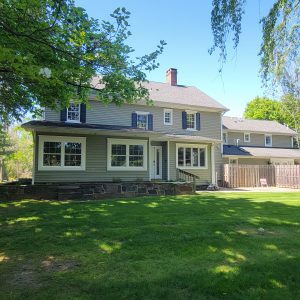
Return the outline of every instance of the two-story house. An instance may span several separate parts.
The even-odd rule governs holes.
[[[299,149],[294,149],[294,139],[297,135],[297,133],[289,128],[275,121],[258,120],[254,120],[223,116],[223,159],[224,163],[229,163],[250,164],[254,165],[263,164],[286,164],[291,165],[300,163],[300,153]]]
[[[46,182],[97,182],[128,181],[177,180],[178,170],[183,170],[192,174],[199,176],[198,184],[216,183],[222,164],[222,116],[227,109],[222,105],[195,87],[177,84],[177,69],[168,69],[166,76],[166,83],[150,82],[144,84],[149,90],[153,105],[148,105],[142,101],[135,104],[125,104],[121,107],[113,104],[106,105],[98,101],[91,95],[88,105],[72,103],[69,108],[58,111],[45,109],[45,119],[32,121],[23,124],[24,128],[33,132],[34,140],[34,157],[33,182],[39,183]]]

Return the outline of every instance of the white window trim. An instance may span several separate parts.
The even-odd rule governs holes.
[[[223,144],[227,145],[228,143],[228,132],[223,132],[222,135],[222,140]],[[226,142],[224,142],[224,135],[226,135]]]
[[[264,139],[265,137],[265,147],[272,147],[272,135],[270,134],[265,134]],[[269,145],[266,144],[266,137],[269,136],[270,138],[271,144]]]
[[[71,123],[81,123],[80,118],[81,120],[81,107],[79,103],[77,103],[71,102],[70,105],[73,104],[75,104],[79,106],[79,119],[77,120],[69,120],[68,118],[68,114],[69,106],[67,109],[66,122]]]
[[[136,115],[137,113],[137,117],[138,119],[138,115],[147,115],[147,122],[145,130],[148,130],[149,122],[148,116],[150,113],[151,112],[139,111],[135,111]]]
[[[249,132],[245,132],[244,135],[244,143],[250,143],[251,141],[251,134]],[[250,136],[249,137],[249,140],[246,140],[246,135]]]
[[[186,110],[186,112],[185,110],[186,114],[194,114],[194,128],[186,128],[186,130],[191,131],[197,131],[197,124],[196,126],[197,121],[196,119],[197,115],[196,117],[197,112],[195,111]],[[186,121],[187,123],[187,120]]]
[[[86,168],[86,138],[84,137],[61,136],[55,136],[39,135],[38,158],[38,170],[45,171],[43,170],[52,171],[84,171]],[[66,143],[68,142],[81,143],[81,166],[64,166],[65,156],[65,147],[61,147],[61,166],[44,166],[43,164],[43,160],[44,142],[57,142]]]
[[[147,171],[147,167],[148,155],[147,156],[148,148],[148,141],[146,140],[125,139],[120,139],[108,138],[107,141],[107,170],[110,171]],[[112,144],[119,144],[126,145],[126,166],[122,167],[118,166],[111,166],[111,156]],[[144,147],[143,167],[130,167],[129,164],[129,145],[143,145]]]
[[[164,120],[164,125],[173,125],[173,109],[164,109],[164,116],[163,114]],[[165,115],[166,113],[170,113],[170,121],[168,124],[165,120]]]
[[[207,145],[201,144],[186,144],[176,143],[176,168],[181,169],[208,169],[208,156]],[[178,166],[178,148],[181,148],[179,147],[188,148],[204,148],[205,150],[205,166],[200,166],[196,167],[192,166]],[[184,159],[184,163],[185,165],[185,161]],[[185,153],[185,150],[184,151]]]

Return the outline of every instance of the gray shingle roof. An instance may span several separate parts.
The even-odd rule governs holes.
[[[203,92],[197,88],[192,86],[179,85],[173,86],[167,83],[163,83],[150,81],[143,84],[149,91],[150,95],[150,99],[157,103],[163,103],[167,107],[172,107],[172,105],[193,106],[206,108],[215,110],[224,111],[229,110],[224,106]],[[93,87],[101,89],[105,86],[99,83],[99,77],[94,77],[91,84]]]
[[[291,129],[275,121],[259,120],[253,120],[234,117],[230,117],[224,116],[223,119],[223,128],[226,129],[234,131],[244,131],[266,133],[275,133],[282,134],[297,135],[297,133]]]
[[[259,147],[240,147],[227,145],[223,145],[223,154],[226,155],[243,156],[247,156],[265,158],[292,158],[296,159],[296,158],[300,159],[300,150],[298,149],[275,148]]]

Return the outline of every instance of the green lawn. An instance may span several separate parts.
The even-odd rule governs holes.
[[[7,299],[190,299],[300,299],[300,193],[204,193],[196,196],[173,196],[89,202],[70,202],[26,201],[0,204],[0,299]]]

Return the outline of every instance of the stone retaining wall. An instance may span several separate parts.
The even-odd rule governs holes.
[[[72,200],[76,199],[81,200],[86,200],[112,198],[121,197],[131,197],[151,195],[167,195],[190,194],[194,193],[193,184],[191,183],[171,182],[159,183],[145,182],[127,183],[121,182],[123,183],[83,183],[61,184],[40,184],[30,185],[12,184],[14,185],[6,184],[0,185],[0,200],[44,199],[47,200]]]

